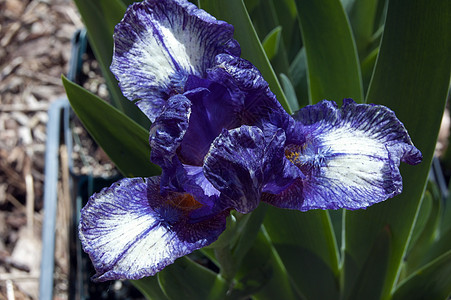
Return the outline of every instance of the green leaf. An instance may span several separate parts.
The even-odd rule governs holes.
[[[170,265],[160,272],[158,274],[158,279],[161,287],[166,296],[170,299],[176,300],[183,299],[190,300],[207,299],[212,300],[224,298],[228,289],[226,282],[219,275],[204,267],[194,262],[185,256],[177,260],[174,264]]]
[[[232,245],[233,247],[232,252],[235,263],[239,265],[242,263],[243,258],[249,251],[258,235],[265,216],[266,215],[267,205],[262,204],[253,211],[248,219],[246,223],[237,234],[239,237],[236,243]]]
[[[241,45],[242,53],[242,57],[253,63],[260,71],[281,104],[288,113],[292,113],[286,99],[279,82],[266,55],[253,26],[245,6],[242,0],[199,0],[200,7],[219,19],[224,20],[235,26],[235,32],[234,36]]]
[[[400,283],[399,287],[395,290],[391,298],[393,300],[403,300],[407,299],[412,300],[419,300],[423,299],[438,300],[448,299],[451,294],[451,250],[417,271],[404,281]]]
[[[287,61],[291,62],[297,54],[302,45],[302,41],[301,37],[300,28],[298,20],[298,15],[296,7],[294,0],[272,0],[272,7],[274,7],[278,23],[282,28],[282,39],[285,51],[286,51]]]
[[[268,34],[264,39],[262,45],[269,60],[273,59],[277,54],[279,49],[281,34],[281,30],[282,30],[281,26],[278,26],[275,28],[270,32]]]
[[[141,279],[137,280],[130,280],[131,283],[149,300],[168,300],[168,298],[163,292],[160,287],[157,276],[152,276],[154,277],[145,277]]]
[[[430,257],[430,253],[431,247],[436,240],[437,236],[438,228],[440,224],[440,216],[442,212],[441,196],[430,192],[430,189],[437,188],[431,181],[428,185],[428,189],[425,194],[418,215],[409,243],[411,244],[406,252],[406,258],[404,259],[406,268],[405,271],[408,274],[429,262],[436,257]]]
[[[339,101],[345,98],[352,98],[357,102],[363,102],[363,95],[359,63],[356,48],[348,21],[343,8],[339,0],[310,1],[311,0],[295,0],[300,20],[303,41],[306,52],[310,103],[316,103],[324,99]]]
[[[138,108],[130,101],[123,96],[116,79],[109,69],[112,60],[113,48],[113,39],[114,27],[123,17],[127,6],[120,0],[99,0],[95,1],[87,0],[74,0],[81,15],[88,32],[89,41],[107,84],[110,94],[112,104],[117,108],[146,128],[150,127],[150,122]]]
[[[252,3],[249,1],[244,1],[246,7],[251,6],[252,10],[248,9],[249,15],[255,30],[260,40],[264,44],[267,39],[274,33],[275,28],[279,27],[281,30],[278,35],[272,36],[273,41],[271,47],[276,47],[270,50],[268,45],[264,52],[271,51],[266,54],[276,75],[277,74],[284,73],[289,75],[289,64],[285,46],[281,38],[284,32],[276,12],[276,6],[273,0],[261,0],[256,3]]]
[[[374,33],[374,26],[377,15],[377,9],[379,0],[368,0],[364,1],[354,1],[353,4],[348,13],[354,36],[359,55],[362,57],[365,57],[371,49],[368,49],[368,47],[371,42],[372,37]]]
[[[295,90],[290,80],[286,75],[282,73],[280,76],[281,81],[284,92],[287,98],[288,103],[292,110],[292,111],[296,111],[300,109],[299,105]]]
[[[434,260],[451,249],[451,229],[446,226],[446,222],[449,222],[449,216],[447,210],[449,210],[448,203],[443,203],[442,194],[435,182],[429,181],[422,205],[420,209],[418,219],[415,225],[413,235],[406,255],[405,264],[405,272],[408,276],[413,271]],[[417,233],[417,228],[422,231]],[[425,203],[428,203],[425,208]]]
[[[246,7],[256,33],[260,41],[263,41],[266,36],[272,31],[273,31],[275,27],[279,26],[279,21],[277,18],[272,0],[261,0],[255,1],[244,0],[245,6]]]
[[[371,53],[369,53],[367,57],[365,57],[361,63],[362,81],[364,89],[365,95],[367,92],[368,88],[373,72],[377,57],[379,50],[379,48],[375,48]]]
[[[303,48],[299,51],[289,68],[290,72],[292,76],[292,82],[296,92],[299,106],[301,108],[307,105],[312,104],[309,95],[309,90],[307,70],[307,61],[305,47],[301,47]]]
[[[273,207],[268,208],[264,224],[273,245],[284,265],[289,275],[297,289],[308,299],[339,299],[339,278],[338,251],[336,241],[327,211],[317,210],[302,212],[291,210],[284,210]],[[322,288],[317,288],[320,281]]]
[[[97,143],[102,147],[124,176],[130,177],[158,175],[161,171],[160,168],[150,162],[149,132],[121,112],[93,94],[63,77],[63,83],[70,103],[73,109],[85,127]]]
[[[435,1],[433,6],[428,0],[417,1],[414,6],[409,0],[389,1],[386,24],[373,77],[368,91],[367,102],[383,104],[395,111],[399,119],[405,124],[415,145],[422,151],[424,158],[423,162],[417,166],[402,165],[401,171],[404,189],[402,195],[371,207],[364,211],[346,212],[346,235],[344,271],[345,297],[356,283],[371,250],[371,246],[382,229],[388,226],[393,233],[392,248],[389,259],[389,268],[384,278],[374,278],[374,284],[378,284],[382,292],[381,299],[388,299],[399,274],[401,263],[405,253],[427,178],[446,98],[450,77],[451,55],[451,39],[447,38],[451,33],[451,2],[444,0]]]
[[[288,300],[301,299],[295,293],[290,283],[290,280],[284,267],[263,228],[254,240],[249,251],[247,253],[239,266],[240,267],[235,278],[236,282],[232,290],[227,299],[233,300],[238,299],[245,299],[252,295],[254,299],[261,300],[281,299]]]
[[[388,259],[390,255],[392,235],[389,228],[385,227],[380,233],[374,242],[370,251],[370,254],[365,262],[361,272],[358,277],[357,282],[352,290],[350,299],[380,300],[381,289],[379,288],[379,284],[375,284],[376,278],[384,278],[388,268]]]

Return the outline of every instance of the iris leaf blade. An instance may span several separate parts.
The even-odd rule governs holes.
[[[393,233],[392,250],[389,259],[389,268],[385,277],[374,279],[383,291],[380,299],[388,299],[400,271],[400,267],[420,204],[434,150],[449,83],[451,62],[449,54],[451,50],[451,40],[442,38],[450,36],[451,23],[449,16],[451,12],[451,3],[445,0],[437,1],[432,5],[427,0],[417,1],[413,7],[409,1],[389,1],[385,28],[374,73],[370,85],[367,97],[367,102],[383,104],[393,109],[409,131],[411,138],[423,154],[425,160],[419,165],[414,167],[403,165],[400,172],[403,176],[404,190],[400,196],[369,208],[365,211],[346,212],[346,253],[344,266],[345,270],[345,296],[354,285],[370,252],[369,245],[372,245],[381,229],[388,226]]]
[[[326,211],[316,210],[305,212],[278,209],[274,207],[268,208],[264,224],[272,243],[294,284],[301,293],[308,299],[338,299],[339,287],[339,262],[337,245],[330,221],[329,216]],[[320,290],[316,284],[321,281],[321,287]]]
[[[367,47],[370,43],[374,32],[374,27],[376,16],[378,4],[379,0],[368,0],[366,1],[354,1],[353,5],[349,8],[349,19],[351,24],[355,39],[357,48],[360,55],[365,56],[369,53],[365,52],[372,49],[367,49]]]
[[[157,276],[152,276],[154,277],[145,277],[141,279],[137,280],[130,280],[133,285],[149,300],[169,300],[168,298],[163,292],[160,287]]]
[[[284,92],[286,94],[288,102],[293,111],[297,111],[300,108],[295,90],[290,79],[283,73],[282,74],[281,72],[280,77]]]
[[[269,60],[273,59],[277,54],[279,49],[279,47],[282,27],[278,26],[275,28],[270,32],[268,34],[263,41],[262,45]]]
[[[298,19],[298,15],[296,7],[294,0],[271,0],[273,4],[278,21],[278,25],[282,26],[282,39],[288,61],[291,62],[294,58],[298,52],[301,47],[302,43],[299,24]]]
[[[363,102],[363,94],[360,70],[357,52],[350,26],[343,8],[339,0],[312,1],[306,0],[295,0],[299,16],[303,41],[306,51],[309,92],[311,103],[316,103],[324,99],[339,101],[345,98],[352,98],[357,102]]]
[[[217,274],[210,270],[200,265],[186,257],[182,257],[173,264],[158,273],[158,278],[161,288],[168,298],[173,300],[184,299],[188,300],[209,299],[213,300],[220,299],[224,299],[226,293],[228,288],[227,282]]]
[[[388,259],[390,255],[391,247],[392,235],[389,227],[386,227],[378,234],[371,248],[370,253],[367,259],[363,264],[362,272],[359,275],[357,281],[352,290],[350,298],[351,299],[379,300],[382,292],[379,285],[374,283],[374,278],[383,278],[387,272],[388,266]]]
[[[312,104],[309,95],[309,90],[307,70],[306,54],[305,47],[302,47],[297,54],[294,59],[289,68],[292,78],[292,84],[295,89],[298,101],[299,107],[303,107],[307,105]]]
[[[432,262],[417,271],[408,278],[402,282],[394,292],[391,298],[393,300],[400,300],[407,299],[411,300],[430,299],[448,299],[451,294],[451,250],[450,250]]]
[[[112,160],[124,176],[131,177],[156,175],[160,173],[160,168],[150,162],[149,132],[118,110],[88,91],[63,77],[63,83],[70,103],[73,109],[95,141],[99,144]]]
[[[295,292],[290,283],[290,279],[283,264],[280,260],[277,253],[273,248],[269,238],[263,229],[259,231],[257,236],[241,263],[236,277],[237,283],[227,299],[233,300],[248,297],[252,295],[256,300],[275,299],[280,299],[294,300],[302,298]]]

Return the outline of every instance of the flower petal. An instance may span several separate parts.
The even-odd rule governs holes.
[[[169,98],[168,102],[161,113],[152,125],[150,129],[150,133],[151,161],[157,164],[163,168],[169,167],[173,164],[177,149],[180,145],[188,127],[191,110],[191,101],[182,95],[176,95]]]
[[[152,276],[180,257],[190,253],[215,241],[225,228],[225,220],[228,212],[211,216],[202,221],[194,222],[189,220],[189,207],[179,208],[179,206],[197,202],[188,197],[185,203],[178,202],[172,206],[167,204],[171,201],[170,196],[164,197],[159,194],[159,177],[146,178],[148,179],[135,178],[122,180],[92,196],[88,203],[82,210],[79,231],[83,248],[89,255],[97,272],[92,280],[103,281],[115,279],[137,279],[147,276]]]
[[[244,59],[226,54],[219,54],[216,58],[216,66],[208,71],[208,79],[222,84],[228,88],[232,97],[232,100],[237,108],[237,117],[241,125],[257,126],[262,128],[264,123],[272,120],[273,115],[280,121],[289,118],[289,116],[277,100],[275,96],[271,91],[268,84],[264,79],[258,69],[249,62]],[[275,124],[279,127],[280,124]]]
[[[210,150],[205,159],[204,167],[206,178],[226,197],[231,206],[241,213],[247,213],[258,207],[263,181],[263,172],[261,164],[264,153],[264,136],[261,130],[257,127],[243,126],[236,129],[230,130],[224,130],[220,136],[213,142]]]
[[[265,195],[263,200],[280,207],[298,209],[302,211],[313,209],[336,209],[340,208],[353,209],[365,208],[375,203],[383,201],[400,193],[402,189],[402,179],[398,168],[401,160],[414,165],[422,160],[420,151],[414,147],[404,127],[391,110],[383,106],[356,104],[350,99],[344,101],[342,108],[338,109],[335,103],[327,101],[302,109],[295,115],[295,119],[302,125],[299,134],[304,135],[306,142],[302,145],[287,145],[286,152],[288,158],[303,171],[307,178],[303,180],[298,180],[285,191],[277,195]]]
[[[184,94],[192,102],[189,126],[178,151],[179,156],[183,163],[197,166],[201,166],[213,140],[222,132],[222,129],[232,129],[240,125],[236,116],[236,107],[232,101],[229,93],[223,85],[206,79],[202,79],[195,76],[190,76],[186,85],[186,89],[191,89]]]
[[[275,132],[269,140],[258,127],[242,126],[235,129],[223,132],[213,143],[208,154],[205,159],[204,172],[206,177],[221,193],[221,204],[225,207],[232,207],[242,213],[247,213],[256,208],[259,203],[262,191],[278,192],[286,188],[296,178],[302,175],[298,168],[289,163],[284,165],[283,161],[284,157],[283,145],[286,139],[282,129]]]
[[[119,82],[123,93],[129,100],[140,100],[136,103],[144,113],[153,121],[160,112],[165,100],[175,93],[183,93],[184,82],[189,74],[202,76],[208,68],[213,67],[215,56],[220,53],[240,54],[239,44],[233,39],[233,26],[223,21],[219,21],[204,11],[185,0],[147,0],[132,5],[128,8],[123,20],[116,26],[114,36],[115,46],[111,68]]]

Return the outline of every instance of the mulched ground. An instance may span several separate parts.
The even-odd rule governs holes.
[[[0,299],[38,299],[38,289],[41,248],[41,232],[43,209],[44,162],[46,135],[47,112],[51,103],[57,99],[65,97],[65,92],[61,82],[61,74],[67,74],[71,50],[71,40],[77,29],[84,28],[79,15],[71,0],[0,0],[0,247]],[[58,190],[59,197],[55,257],[55,299],[67,299],[69,265],[68,250],[68,222],[70,211],[70,198],[64,178],[66,172],[61,172]],[[74,131],[81,141],[74,146],[75,173],[93,172],[93,167],[101,161],[106,161],[104,155],[88,137],[81,125],[74,120]],[[96,88],[105,90],[97,72],[91,71],[93,62],[88,62],[82,67],[88,78],[95,78]],[[106,168],[94,168],[94,173],[113,172],[110,164],[105,164]],[[70,158],[64,157],[65,150],[61,149],[60,164],[64,165]]]

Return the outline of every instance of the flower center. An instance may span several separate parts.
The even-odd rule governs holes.
[[[196,200],[194,198],[191,194],[187,193],[175,193],[175,195],[170,195],[167,203],[171,206],[180,210],[187,212],[198,209],[198,208],[202,207],[202,204]]]
[[[189,213],[203,206],[200,202],[196,201],[192,195],[188,193],[171,192],[167,196],[164,203],[160,206],[156,208],[158,215],[159,222],[168,226],[171,226],[175,224],[188,217]]]
[[[328,149],[324,149],[316,146],[313,142],[307,142],[305,144],[299,145],[292,144],[285,147],[285,157],[300,169],[304,175],[308,176],[314,173],[320,172],[320,168],[327,166]]]

